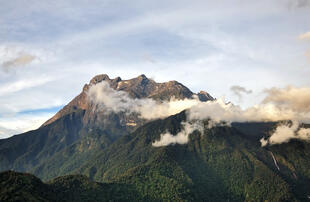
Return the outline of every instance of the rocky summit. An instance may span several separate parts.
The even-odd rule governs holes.
[[[43,126],[51,123],[63,116],[71,113],[77,110],[81,109],[87,112],[84,114],[89,114],[90,111],[94,111],[94,106],[89,104],[87,100],[87,92],[91,85],[95,85],[101,82],[107,82],[110,86],[112,88],[118,91],[124,91],[128,93],[132,98],[151,98],[157,100],[168,100],[172,98],[178,99],[193,98],[194,95],[197,95],[201,101],[206,101],[215,99],[211,95],[204,91],[201,91],[197,94],[196,94],[191,91],[186,87],[180,83],[176,81],[171,81],[162,83],[158,83],[153,80],[148,78],[143,74],[135,78],[127,80],[122,80],[119,76],[111,80],[107,74],[102,74],[94,77],[90,80],[89,84],[84,84],[83,91],[53,117],[43,124]],[[85,122],[87,122],[89,118],[85,118]]]

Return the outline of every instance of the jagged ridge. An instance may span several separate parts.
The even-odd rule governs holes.
[[[89,84],[84,84],[83,91],[53,117],[43,124],[43,126],[51,123],[63,116],[67,114],[71,113],[77,109],[82,109],[88,111],[94,111],[92,106],[88,103],[87,98],[87,92],[91,85],[97,84],[103,81],[108,82],[113,89],[120,91],[124,91],[129,93],[132,98],[151,98],[157,100],[168,100],[174,97],[177,99],[191,98],[195,95],[197,95],[202,102],[215,99],[205,91],[200,91],[198,94],[195,94],[186,87],[180,83],[176,81],[172,81],[161,83],[157,83],[153,80],[148,78],[143,74],[135,78],[128,80],[122,80],[119,76],[111,80],[107,74],[102,74],[96,76],[90,80]],[[86,123],[88,119],[86,117],[85,121]]]

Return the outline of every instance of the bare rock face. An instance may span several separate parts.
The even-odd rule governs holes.
[[[211,100],[214,100],[214,98],[208,93],[204,91],[201,91],[197,94],[199,99],[200,100],[204,102]]]
[[[135,128],[142,124],[141,120],[138,120],[138,115],[127,115],[123,113],[115,114],[109,114],[97,112],[94,107],[87,99],[87,93],[90,87],[104,81],[109,83],[110,87],[118,91],[124,91],[128,93],[131,98],[151,98],[157,100],[169,100],[173,97],[177,99],[193,98],[193,95],[197,95],[202,102],[215,99],[206,92],[202,91],[197,94],[195,94],[182,84],[176,81],[171,81],[162,83],[158,83],[153,80],[148,78],[143,74],[135,78],[127,80],[123,80],[119,77],[112,79],[106,74],[102,74],[96,76],[90,80],[89,84],[84,84],[83,91],[53,117],[43,124],[43,126],[52,123],[64,115],[69,114],[78,110],[85,110],[84,120],[84,124],[87,125],[102,127],[103,124],[108,126],[112,123],[113,127]],[[119,123],[119,125],[115,125],[115,123]]]

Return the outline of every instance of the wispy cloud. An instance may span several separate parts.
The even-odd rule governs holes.
[[[310,111],[310,88],[308,87],[303,87],[299,88],[291,86],[287,86],[286,88],[273,88],[265,90],[266,94],[268,95],[264,98],[263,103],[268,104],[266,103],[271,103],[280,108],[285,109],[291,109],[298,112],[305,112]]]
[[[36,78],[20,80],[16,81],[13,83],[9,83],[4,85],[0,87],[0,96],[6,95],[7,94],[16,92],[27,89],[32,88],[38,86],[40,86],[56,79],[57,78],[45,77],[41,78]]]
[[[167,146],[173,144],[171,145],[178,144],[186,144],[188,141],[188,136],[196,130],[198,130],[202,135],[203,133],[203,128],[202,124],[196,122],[190,123],[186,122],[182,122],[182,127],[183,127],[181,131],[175,135],[173,135],[169,132],[168,131],[160,136],[160,140],[156,140],[156,141],[152,143],[152,146],[157,147]]]
[[[21,66],[24,66],[31,63],[35,58],[35,56],[25,53],[22,53],[21,55],[16,58],[15,58],[12,60],[7,61],[3,63],[2,63],[1,67],[2,66],[5,72],[7,72],[11,69],[10,68]]]
[[[248,90],[244,87],[236,85],[232,85],[230,89],[234,94],[235,95],[239,98],[239,102],[242,98],[242,94],[244,93],[247,94],[251,94],[252,92],[252,90]]]
[[[15,68],[25,66],[30,64],[36,60],[37,59],[39,58],[33,54],[28,52],[21,47],[11,46],[0,46],[0,58],[1,58],[0,62],[0,66],[3,71],[7,73],[13,70],[15,70]]]

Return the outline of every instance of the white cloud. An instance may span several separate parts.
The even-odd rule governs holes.
[[[269,139],[269,144],[285,143],[289,141],[289,140],[294,138],[295,137],[295,133],[298,127],[298,123],[296,122],[294,122],[291,126],[285,125],[281,125],[277,127],[273,134],[272,133]]]
[[[178,143],[183,144],[186,142],[188,135],[196,128],[198,124],[189,124],[198,120],[202,120],[211,119],[209,127],[219,124],[224,124],[229,125],[233,122],[281,121],[282,120],[292,120],[296,123],[301,122],[306,123],[310,123],[310,111],[308,98],[310,98],[310,88],[298,88],[290,86],[282,89],[273,88],[266,91],[267,95],[261,104],[244,109],[239,106],[228,103],[222,98],[212,101],[204,102],[200,102],[197,98],[180,100],[174,100],[159,102],[149,98],[141,99],[134,99],[129,96],[127,92],[114,90],[105,81],[90,87],[88,94],[90,101],[97,105],[99,110],[107,111],[133,113],[138,113],[143,119],[152,119],[163,118],[180,112],[187,109],[187,122],[183,124],[184,128],[181,132],[174,136],[167,132],[161,135],[161,140],[155,142],[154,145],[159,146]],[[289,133],[293,128],[285,126],[276,130],[275,135],[270,135],[269,144],[289,141],[294,133]],[[303,137],[307,136],[307,132],[303,132]]]
[[[310,129],[308,128],[301,128],[299,123],[295,121],[291,122],[293,123],[286,123],[278,125],[275,130],[271,133],[269,138],[267,139],[263,138],[260,140],[263,147],[269,144],[270,145],[286,143],[293,139],[297,139],[301,140],[310,141]]]
[[[300,123],[310,123],[310,113],[309,102],[310,88],[298,88],[290,86],[281,89],[277,88],[272,88],[265,91],[267,95],[261,104],[245,109],[243,109],[230,103],[226,104],[224,100],[220,99],[213,102],[200,103],[192,107],[188,111],[188,119],[190,120],[211,118],[216,123],[222,121],[226,121],[228,124],[232,122],[244,122],[267,121],[273,121],[273,122],[285,120],[292,120],[294,124],[281,124],[273,131],[267,139],[261,139],[262,146],[277,144],[288,142],[292,139],[310,140],[310,136],[309,135],[310,129],[300,128]]]
[[[274,122],[284,120],[293,120],[293,126],[283,125],[278,126],[268,139],[261,139],[262,146],[266,146],[268,144],[279,144],[287,142],[293,139],[310,140],[310,129],[301,128],[297,131],[300,122],[306,123],[310,123],[310,110],[304,109],[304,111],[297,110],[290,108],[283,108],[271,103],[254,106],[243,110],[239,107],[230,103],[225,103],[224,99],[217,99],[219,100],[198,103],[187,110],[187,122],[185,123],[201,120],[211,119],[208,126],[210,128],[217,125],[225,125],[229,126],[231,122],[253,122],[270,121]],[[184,142],[192,131],[186,129],[174,136],[168,133],[161,134],[161,139],[155,145],[159,145],[163,146],[168,144],[170,142],[174,144],[176,143],[185,144]],[[296,97],[298,100],[300,97]]]
[[[173,135],[169,132],[167,132],[163,134],[160,135],[160,140],[157,140],[151,144],[155,147],[167,146],[171,144],[186,144],[188,141],[189,134],[190,134],[196,130],[198,130],[202,135],[203,133],[203,125],[199,122],[195,122],[191,123],[187,122],[182,122],[182,130],[175,135]]]
[[[44,77],[42,78],[35,78],[20,80],[13,82],[15,83],[10,83],[2,85],[0,88],[0,96],[2,96],[11,93],[20,91],[26,89],[42,85],[54,80],[56,79],[54,78]]]
[[[305,87],[297,88],[292,86],[288,86],[285,88],[281,88],[283,89],[277,88],[273,88],[266,90],[267,95],[263,101],[263,103],[271,103],[281,108],[291,109],[298,112],[303,112],[310,111],[310,104],[309,106],[310,100],[310,89],[309,87]]]
[[[89,100],[97,105],[99,110],[110,110],[115,112],[119,112],[136,113],[140,114],[141,118],[147,119],[151,119],[164,118],[171,115],[178,113],[190,107],[195,105],[199,102],[198,98],[192,99],[177,100],[173,98],[169,101],[164,101],[160,102],[149,98],[139,99],[134,99],[129,96],[127,92],[121,91],[117,91],[111,88],[107,82],[101,82],[97,84],[92,86],[91,86],[88,92],[88,96]]]
[[[298,135],[298,139],[310,141],[310,129],[308,128],[300,128],[297,134]]]
[[[273,121],[286,120],[290,120],[290,119],[303,121],[308,122],[310,121],[310,115],[309,111],[301,112],[300,113],[291,109],[282,109],[270,103],[257,105],[244,109],[237,105],[233,105],[232,103],[226,103],[224,99],[222,98],[212,102],[199,103],[188,110],[188,114],[189,120],[202,119],[206,119],[210,118],[216,122],[225,121],[229,123],[234,122]]]

